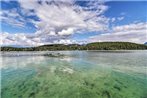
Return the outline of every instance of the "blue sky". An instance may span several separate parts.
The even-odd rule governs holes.
[[[109,41],[124,41],[138,43],[142,43],[146,42],[147,36],[146,32],[147,26],[147,1],[111,1],[107,2],[93,1],[84,1],[60,0],[48,1],[27,0],[23,1],[0,1],[1,5],[1,12],[0,10],[1,18],[1,45],[10,45],[31,46],[35,46],[47,44],[71,44],[78,43],[82,44],[83,43]]]

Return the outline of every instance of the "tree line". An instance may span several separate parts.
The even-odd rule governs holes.
[[[36,47],[27,47],[23,48],[17,47],[1,47],[1,51],[49,51],[64,50],[143,50],[147,49],[147,46],[146,45],[133,43],[127,42],[97,42],[93,43],[89,43],[84,45],[74,44],[66,45],[62,44],[58,44],[44,45]]]

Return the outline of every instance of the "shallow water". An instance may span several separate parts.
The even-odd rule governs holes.
[[[47,52],[7,52],[1,53],[2,56],[0,57],[1,61],[1,97],[4,98],[147,98],[147,51],[57,51],[54,53],[61,53],[65,55],[64,57],[51,57],[35,55],[31,56],[27,54],[43,54]]]

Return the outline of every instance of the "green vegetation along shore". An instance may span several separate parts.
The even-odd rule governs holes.
[[[147,48],[147,46],[143,44],[139,44],[127,42],[97,42],[93,43],[89,43],[84,45],[74,44],[65,45],[63,44],[58,44],[44,45],[36,47],[27,47],[23,48],[17,47],[7,47],[5,46],[1,47],[1,51],[48,51],[63,50],[146,50]]]

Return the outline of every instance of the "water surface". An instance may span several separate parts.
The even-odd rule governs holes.
[[[39,54],[44,54],[49,53],[47,52],[5,52],[1,53],[1,58],[0,56],[1,62],[1,98],[147,98],[147,51],[56,51],[55,53],[60,53],[66,55],[62,57],[54,57],[42,56]],[[49,52],[50,54],[55,52]]]

